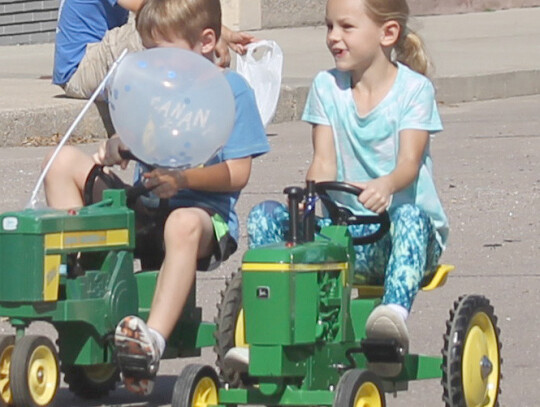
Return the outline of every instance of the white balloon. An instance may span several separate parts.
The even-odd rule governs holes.
[[[222,71],[207,59],[191,51],[174,48],[156,48],[129,54],[122,60],[108,85],[109,101],[109,108],[114,128],[121,139],[138,159],[148,164],[165,167],[191,168],[203,164],[213,157],[226,143],[233,128],[235,115],[235,103],[233,93]]]

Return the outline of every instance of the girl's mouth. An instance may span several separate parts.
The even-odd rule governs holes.
[[[344,49],[341,49],[335,48],[333,49],[332,50],[332,54],[335,58],[339,58],[344,56],[346,52]]]

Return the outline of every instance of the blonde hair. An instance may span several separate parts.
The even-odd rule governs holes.
[[[372,20],[380,24],[383,24],[388,21],[393,20],[397,22],[400,26],[400,33],[394,48],[396,60],[408,66],[415,71],[425,75],[430,65],[429,59],[422,40],[417,34],[410,30],[407,26],[409,15],[409,8],[406,0],[363,0],[366,11]]]
[[[186,40],[192,47],[196,45],[203,30],[207,28],[213,29],[218,40],[221,34],[221,11],[220,0],[145,0],[136,17],[136,27],[143,41],[148,40],[155,40],[159,38],[169,41],[173,41],[179,37]]]

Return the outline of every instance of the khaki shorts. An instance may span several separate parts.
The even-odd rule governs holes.
[[[125,49],[132,53],[143,49],[142,43],[135,26],[135,20],[131,17],[126,24],[108,31],[101,42],[95,43],[91,43],[87,45],[86,52],[73,76],[70,79],[63,87],[67,97],[86,99],[90,98],[101,82],[114,62]],[[97,98],[102,100],[102,96]]]

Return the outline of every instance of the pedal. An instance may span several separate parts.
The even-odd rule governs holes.
[[[372,363],[403,363],[405,352],[401,345],[394,339],[364,339],[361,343],[361,348],[368,361]]]
[[[145,356],[141,355],[129,355],[117,354],[117,361],[121,371],[124,373],[129,373],[129,376],[134,378],[141,379],[151,379],[155,376],[158,366],[151,364],[149,359]]]

